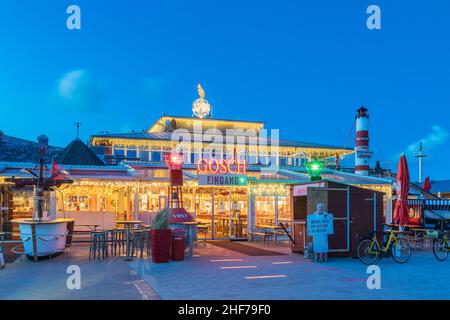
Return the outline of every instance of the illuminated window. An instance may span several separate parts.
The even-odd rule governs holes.
[[[283,223],[287,222],[291,220],[290,213],[291,215],[290,208],[290,198],[286,196],[279,196],[278,199],[278,222],[283,222]]]
[[[70,211],[88,211],[89,209],[89,198],[90,197],[86,196],[68,195],[67,200],[67,204],[69,212]]]
[[[275,225],[275,196],[255,196],[255,226],[262,225],[268,225],[266,224]]]
[[[291,220],[290,217],[290,198],[287,196],[278,196],[278,202],[275,201],[275,196],[255,196],[255,226],[262,225],[275,225],[277,221],[285,223]]]
[[[14,213],[30,213],[30,215],[33,211],[34,205],[34,198],[33,191],[15,191],[12,198],[13,202],[12,204]]]

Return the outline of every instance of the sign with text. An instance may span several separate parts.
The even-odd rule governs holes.
[[[224,175],[216,174],[199,174],[198,177],[198,185],[221,186],[247,186],[247,176],[243,175],[229,174],[222,174]]]
[[[307,222],[308,234],[311,236],[323,234],[332,234],[334,233],[333,226],[333,216],[332,214],[324,213],[324,214],[320,216],[312,215],[308,215],[307,218]]]
[[[223,159],[219,160],[214,158],[209,160],[201,158],[197,163],[196,167],[199,174],[246,174],[247,168],[247,164],[245,160],[227,160]]]
[[[320,188],[321,187],[325,187],[325,183],[321,182],[322,183],[315,183],[311,184],[294,186],[293,189],[293,196],[306,196],[307,194],[307,189],[310,187],[316,187]]]

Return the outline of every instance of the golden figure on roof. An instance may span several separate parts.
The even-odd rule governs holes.
[[[205,93],[200,83],[197,85],[198,93],[201,99],[204,99],[205,97]]]
[[[205,98],[204,100],[205,94],[205,93],[200,83],[197,85],[197,89],[199,96],[199,98],[195,100],[192,106],[193,116],[195,116],[201,119],[203,119],[207,117],[211,117],[211,107],[207,100]]]

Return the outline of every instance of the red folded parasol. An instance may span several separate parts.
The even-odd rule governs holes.
[[[408,214],[408,207],[407,200],[410,188],[409,183],[410,179],[409,176],[409,172],[407,163],[405,155],[401,155],[398,166],[397,177],[397,186],[401,187],[397,192],[397,200],[395,204],[394,217],[394,221],[400,225],[403,226],[407,224],[409,215]]]
[[[423,184],[422,189],[423,189],[428,192],[430,191],[432,186],[431,185],[429,178],[430,177],[426,177],[426,178]]]

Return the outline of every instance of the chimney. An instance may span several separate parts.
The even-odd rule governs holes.
[[[37,140],[40,145],[43,145],[48,146],[48,143],[49,139],[46,135],[42,134],[39,136],[38,136]]]
[[[373,153],[369,150],[369,137],[368,130],[369,120],[369,116],[367,113],[368,109],[362,106],[357,110],[356,121],[356,135],[355,158],[355,174],[364,175],[369,175],[369,161]]]

